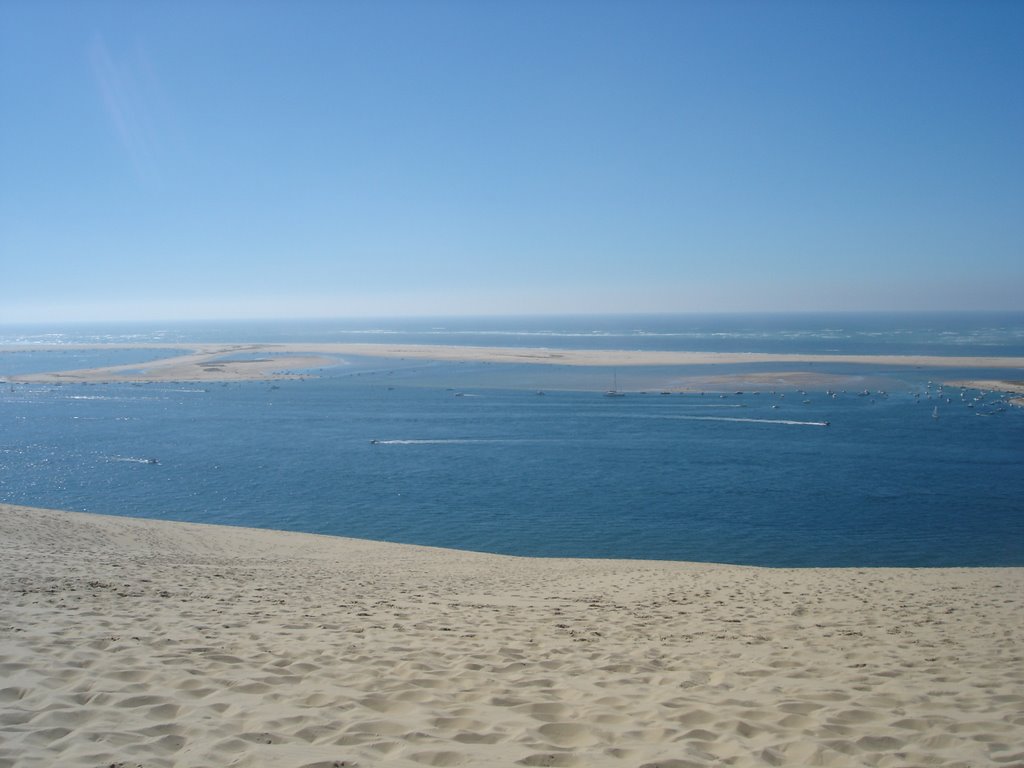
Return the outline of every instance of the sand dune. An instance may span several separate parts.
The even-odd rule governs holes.
[[[439,766],[742,766],[765,765],[971,766],[1024,764],[1024,568],[934,570],[791,570],[658,562],[514,558],[308,535],[172,523],[0,506],[0,766]]]

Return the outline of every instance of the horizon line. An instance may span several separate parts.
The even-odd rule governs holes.
[[[155,324],[228,322],[233,323],[274,322],[310,322],[396,320],[442,320],[548,318],[594,318],[748,316],[752,317],[785,316],[877,316],[890,315],[913,316],[944,315],[989,315],[1024,314],[1024,308],[948,309],[873,309],[855,309],[815,310],[801,309],[634,311],[576,311],[465,313],[360,314],[316,315],[260,315],[135,318],[126,317],[82,318],[67,317],[43,320],[16,320],[0,319],[0,326],[34,326],[58,324]]]

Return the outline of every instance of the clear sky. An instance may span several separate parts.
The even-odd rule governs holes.
[[[43,320],[588,312],[912,309],[1024,309],[1024,3],[1015,1],[751,2],[496,0],[119,2],[0,0],[0,322]]]

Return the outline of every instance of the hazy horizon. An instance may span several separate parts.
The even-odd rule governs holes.
[[[0,323],[530,315],[1023,310],[1024,299],[1024,5],[1018,3],[578,2],[479,4],[464,2],[129,3],[88,1],[0,4]]]
[[[323,316],[187,317],[54,319],[23,321],[0,321],[0,328],[11,330],[29,330],[87,328],[124,328],[149,331],[160,327],[173,328],[208,327],[219,325],[258,328],[262,325],[281,324],[286,327],[308,325],[322,328],[332,324],[340,324],[338,330],[344,330],[344,324],[352,324],[351,332],[383,331],[414,328],[431,322],[435,331],[452,330],[477,333],[511,331],[519,323],[524,323],[520,331],[538,323],[551,322],[564,331],[578,324],[595,323],[594,331],[626,328],[621,323],[636,325],[635,331],[640,332],[644,323],[655,323],[648,331],[657,334],[664,323],[679,323],[673,332],[696,328],[722,330],[741,322],[750,322],[754,328],[792,322],[798,325],[808,322],[852,322],[856,326],[899,319],[912,324],[949,321],[1009,322],[1013,324],[1024,322],[1024,310],[987,309],[983,310],[821,310],[634,312],[577,313],[571,312],[465,314],[417,314]]]
[[[1024,316],[1024,308],[937,308],[801,309],[720,309],[686,310],[557,311],[429,312],[356,313],[344,314],[248,314],[226,315],[207,314],[191,315],[154,314],[114,315],[107,314],[100,310],[75,316],[51,312],[41,313],[34,317],[29,313],[21,317],[11,317],[0,309],[0,326],[15,327],[53,324],[72,325],[115,325],[180,323],[191,324],[224,322],[229,323],[357,321],[362,322],[393,320],[483,320],[563,318],[615,318],[674,317],[685,318],[744,317],[836,317],[905,316],[909,317],[948,316]]]

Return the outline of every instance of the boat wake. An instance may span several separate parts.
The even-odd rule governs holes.
[[[753,423],[804,426],[829,427],[831,422],[825,421],[805,421],[778,419],[768,419],[716,416],[693,416],[678,415],[664,417],[672,419],[714,421]]]
[[[460,445],[483,444],[493,445],[503,443],[546,442],[543,438],[529,437],[518,438],[512,437],[430,437],[419,439],[383,440],[374,439],[369,442],[373,445]]]
[[[700,408],[746,408],[747,404],[715,404],[693,403],[674,403],[675,407]]]
[[[504,439],[462,438],[454,438],[452,439],[397,439],[383,440],[375,439],[370,441],[371,444],[378,445],[444,445],[467,444],[494,443],[502,443],[517,442],[512,440]]]

